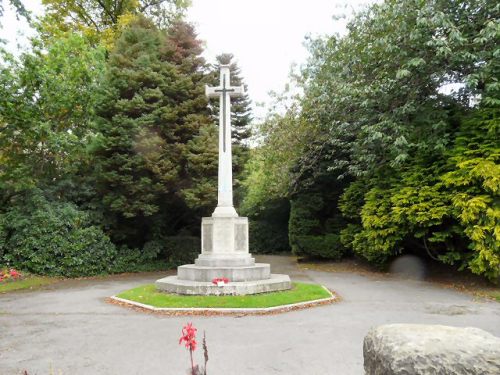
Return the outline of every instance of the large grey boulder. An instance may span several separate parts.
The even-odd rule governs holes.
[[[440,375],[500,375],[500,339],[478,328],[461,328],[438,325],[392,324],[371,329],[365,337],[363,348],[365,374],[370,375],[415,375],[419,374]]]

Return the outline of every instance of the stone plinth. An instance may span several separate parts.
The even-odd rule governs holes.
[[[202,252],[193,264],[179,266],[177,275],[158,280],[156,284],[158,289],[168,292],[182,294],[218,295],[222,294],[237,295],[251,294],[290,289],[292,284],[288,275],[271,274],[270,265],[257,263],[248,251],[248,218],[235,216],[214,216],[202,218]],[[221,288],[211,283],[214,278],[229,278],[230,283]]]
[[[248,228],[248,218],[244,217],[204,217],[202,220],[202,251],[201,256],[196,264],[201,266],[206,265],[213,259],[217,265],[222,265],[219,261],[226,261],[231,260],[231,265],[238,266],[250,265],[253,261],[249,253]]]
[[[178,267],[178,278],[182,280],[201,281],[211,282],[215,278],[225,277],[232,281],[237,282],[261,280],[270,278],[271,273],[269,264],[256,264],[249,266],[219,266],[207,267],[195,265],[185,265]]]
[[[170,293],[186,295],[245,295],[286,290],[291,288],[291,282],[288,275],[275,274],[271,274],[269,279],[241,282],[231,282],[223,286],[218,286],[210,282],[204,282],[184,280],[179,280],[177,276],[170,276],[156,281],[156,287],[160,290]]]
[[[364,340],[363,350],[365,374],[371,375],[440,374],[468,375],[483,374],[500,374],[500,339],[478,328],[461,328],[438,325],[392,324],[378,327],[369,331]]]
[[[251,257],[251,254],[236,254],[232,255],[220,254],[211,253],[213,254],[204,254],[200,254],[195,261],[195,265],[203,267],[214,267],[218,266],[222,267],[229,266],[242,266],[240,267],[249,266],[253,266],[255,263],[255,259]]]

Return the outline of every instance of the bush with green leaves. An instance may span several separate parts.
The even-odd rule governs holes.
[[[193,263],[195,259],[199,254],[201,250],[201,241],[199,237],[182,235],[184,236],[171,236],[164,239],[162,251],[160,253],[160,257],[165,259],[173,266]]]
[[[258,253],[265,254],[289,252],[290,248],[288,237],[288,225],[290,210],[289,200],[283,199],[277,200],[270,200],[266,202],[266,206],[263,210],[262,207],[255,207],[251,210],[245,210],[245,206],[241,211],[243,215],[248,215],[249,219],[249,245],[251,253]]]
[[[456,265],[461,269],[469,269],[474,273],[484,275],[491,280],[496,280],[500,275],[500,214],[500,178],[500,150],[498,128],[499,121],[495,110],[483,108],[463,119],[456,136],[454,147],[425,166],[422,160],[408,166],[405,172],[393,175],[394,177],[377,178],[351,184],[342,197],[340,206],[344,215],[352,221],[342,232],[342,242],[356,254],[374,264],[383,265],[395,256],[405,251],[422,254],[445,263]]]
[[[332,233],[314,236],[312,235],[296,236],[294,239],[294,246],[293,244],[294,253],[298,256],[302,256],[310,258],[318,258],[334,260],[339,260],[345,255],[345,249],[340,240],[340,236]]]
[[[91,222],[88,213],[80,210],[73,204],[64,202],[50,202],[38,194],[29,196],[18,197],[17,203],[4,213],[0,214],[0,262],[12,266],[37,274],[41,274],[74,277],[94,275],[111,272],[117,255],[116,247],[102,229]]]
[[[500,274],[500,119],[498,106],[483,106],[476,112],[464,120],[456,138],[455,145],[450,154],[449,162],[452,166],[450,171],[441,176],[442,183],[446,186],[451,202],[450,209],[453,216],[460,226],[466,239],[467,248],[460,252],[455,249],[451,248],[449,254],[443,260],[449,263],[458,263],[477,274],[482,274],[491,280],[499,280]],[[499,86],[496,94],[500,98]]]
[[[267,220],[259,220],[249,219],[249,245],[251,253],[266,254],[281,253],[290,251],[290,247],[288,237],[288,231],[287,224],[279,221]]]
[[[292,251],[296,256],[337,260],[342,258],[346,251],[340,240],[340,231],[338,226],[332,223],[331,217],[324,215],[325,203],[325,198],[318,193],[309,192],[297,195],[291,202],[291,207],[289,225],[289,238]]]

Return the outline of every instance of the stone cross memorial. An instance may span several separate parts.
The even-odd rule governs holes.
[[[233,205],[232,173],[231,122],[231,97],[244,95],[244,86],[231,87],[230,78],[230,70],[228,65],[220,65],[220,83],[218,87],[205,87],[206,95],[210,98],[219,98],[220,108],[219,123],[218,203],[211,217],[202,217],[201,238],[202,251],[193,264],[179,266],[177,276],[172,276],[161,279],[156,282],[157,288],[167,292],[182,294],[219,295],[229,294],[242,295],[290,289],[291,283],[288,275],[271,274],[269,264],[256,263],[249,252],[248,217],[239,217]],[[222,286],[214,283],[213,279],[227,278],[230,282]]]
[[[231,108],[230,98],[244,95],[244,86],[234,87],[230,86],[230,75],[229,66],[223,64],[220,69],[220,87],[212,87],[206,86],[205,91],[208,98],[219,98],[220,107],[219,122],[219,155],[218,178],[218,204],[212,216],[226,217],[230,216],[234,217],[238,216],[233,206],[232,177],[232,169],[231,124],[230,114]]]

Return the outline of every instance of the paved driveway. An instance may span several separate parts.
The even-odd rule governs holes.
[[[362,339],[370,327],[387,323],[421,323],[479,327],[500,337],[500,303],[475,300],[469,295],[424,282],[384,277],[365,276],[347,272],[332,273],[298,269],[289,257],[263,257],[265,261],[271,262],[274,272],[286,272],[295,280],[314,281],[337,291],[344,298],[341,303],[278,315],[239,317],[168,317],[141,313],[103,302],[105,298],[137,285],[152,282],[164,274],[148,274],[115,277],[97,280],[71,281],[41,291],[0,295],[0,375],[21,374],[24,369],[30,374],[97,375],[161,374],[184,375],[188,366],[188,352],[178,344],[182,325],[191,320],[200,331],[206,330],[210,359],[208,369],[209,375],[322,374],[362,374]],[[197,359],[201,360],[201,352],[196,352]]]

